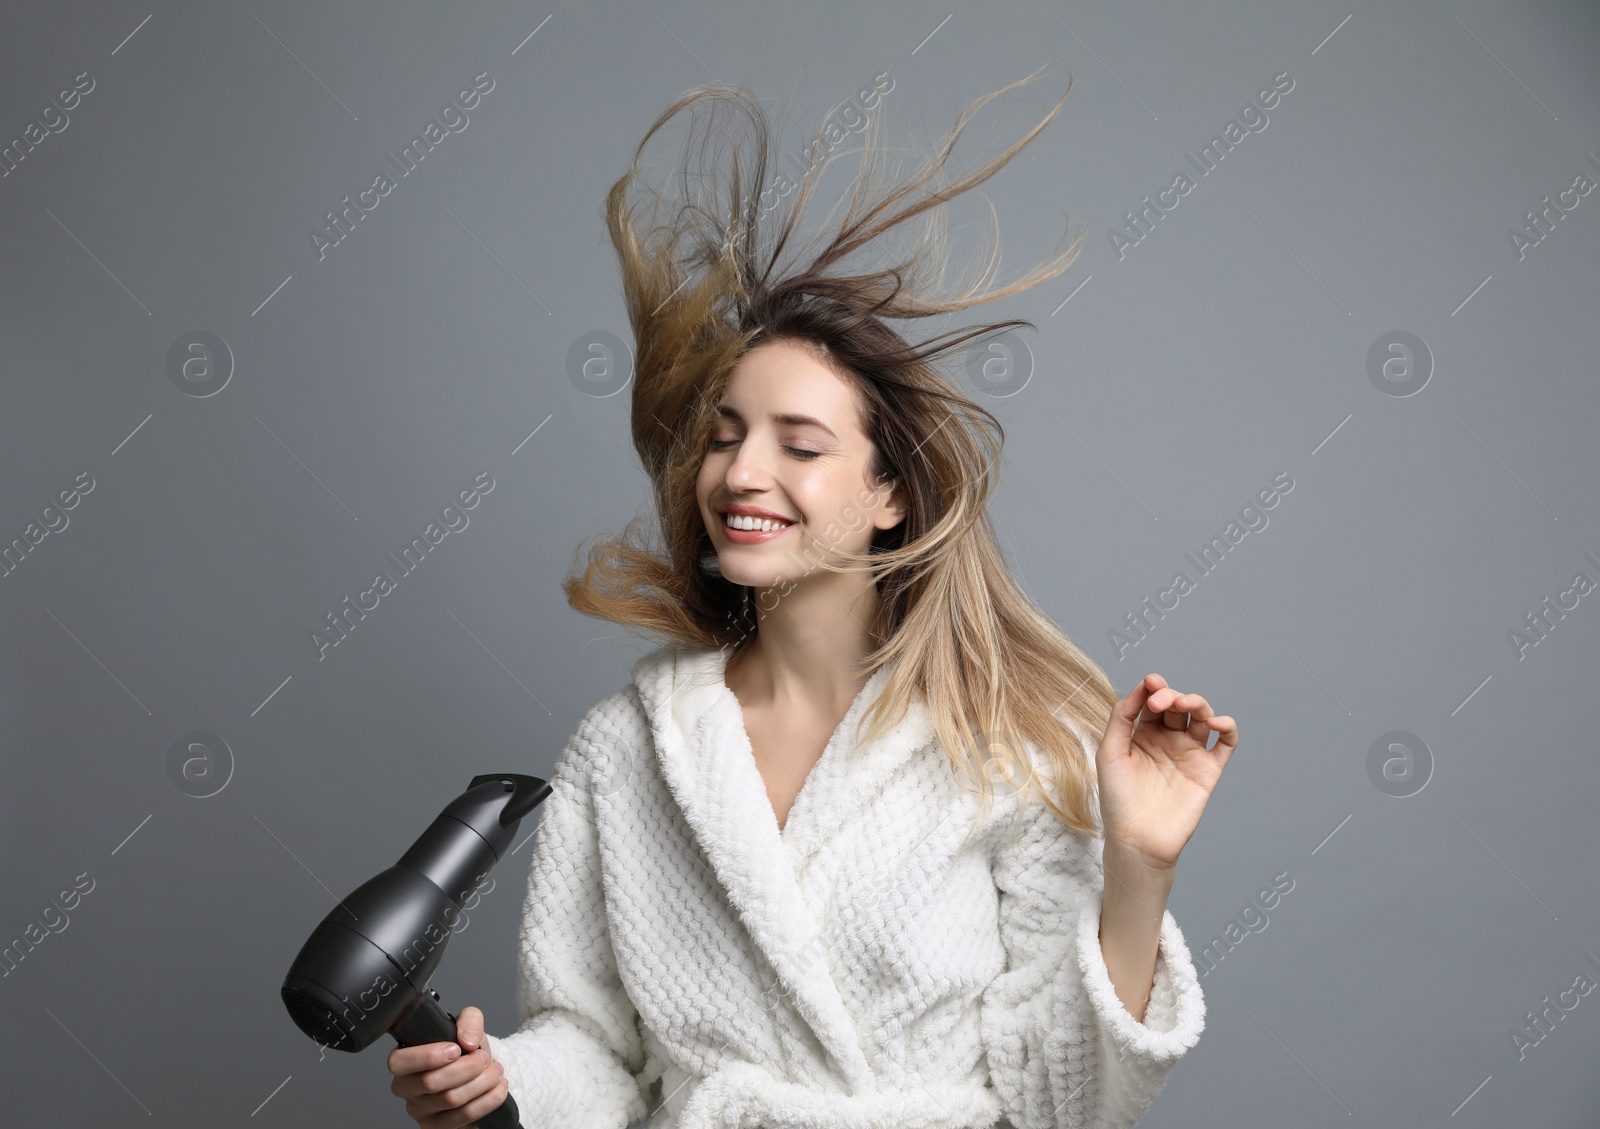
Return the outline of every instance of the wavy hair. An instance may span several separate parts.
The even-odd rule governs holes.
[[[819,129],[793,203],[774,233],[762,226],[771,134],[759,101],[741,88],[720,85],[691,89],[662,112],[638,144],[630,170],[612,185],[603,214],[620,262],[624,298],[636,345],[630,421],[633,443],[652,484],[656,513],[638,515],[621,534],[591,545],[580,571],[577,554],[562,587],[573,609],[689,647],[743,648],[759,626],[738,614],[743,590],[712,569],[716,550],[696,504],[695,481],[716,422],[716,405],[738,360],[759,344],[781,340],[804,346],[853,386],[873,455],[872,480],[901,485],[909,507],[901,524],[875,533],[868,552],[856,554],[818,543],[812,567],[872,573],[880,598],[860,679],[893,661],[895,674],[870,712],[869,741],[902,719],[913,695],[921,696],[954,771],[977,783],[987,812],[995,783],[1043,799],[1059,819],[1082,834],[1100,833],[1095,771],[1080,733],[1101,734],[1118,697],[1104,671],[1027,598],[1009,572],[987,514],[1005,434],[999,420],[937,371],[934,362],[974,339],[1032,323],[1016,319],[957,329],[911,344],[885,320],[929,318],[1006,297],[1063,274],[1082,246],[1082,232],[1060,253],[1010,285],[983,290],[998,257],[998,243],[980,277],[959,292],[939,293],[947,263],[943,204],[996,174],[1056,116],[1072,87],[1025,136],[988,162],[947,184],[946,165],[968,122],[989,101],[1038,77],[1038,72],[970,103],[937,150],[902,182],[881,186],[876,116],[869,118],[848,211],[814,256],[801,247],[799,264],[784,270],[783,258],[822,172],[839,153],[817,160],[833,114]],[[653,190],[641,184],[645,147],[680,111],[710,109],[704,134],[691,123],[680,173]],[[911,255],[891,265],[845,267],[846,258],[917,216],[926,218]],[[739,146],[739,129],[716,124],[724,109],[752,134],[749,149]]]

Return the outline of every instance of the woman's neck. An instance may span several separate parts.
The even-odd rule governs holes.
[[[789,704],[838,711],[847,707],[867,681],[856,673],[877,642],[870,629],[878,609],[878,592],[869,577],[864,587],[856,575],[819,573],[779,595],[782,589],[752,590],[751,611],[758,623],[757,635],[729,660],[724,680],[749,704]]]

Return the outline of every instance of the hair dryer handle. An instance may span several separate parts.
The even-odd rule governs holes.
[[[429,988],[422,995],[416,1006],[389,1030],[400,1046],[412,1046],[435,1042],[456,1042],[455,1016],[446,1012],[439,1002],[439,995]],[[501,1105],[472,1124],[484,1129],[521,1129],[519,1109],[509,1091]]]

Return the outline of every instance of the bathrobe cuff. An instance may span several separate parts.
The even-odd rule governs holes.
[[[1129,1125],[1148,1107],[1165,1083],[1178,1059],[1197,1042],[1204,1026],[1205,1004],[1190,953],[1170,909],[1163,912],[1151,994],[1143,1021],[1136,1021],[1117,995],[1108,970],[1099,936],[1102,889],[1086,892],[1077,926],[1077,970],[1091,1004],[1097,1027],[1104,1082],[1102,1101],[1113,1124],[1127,1117]]]
[[[626,1110],[637,1117],[640,1088],[633,1079],[612,1069],[595,1070],[596,1063],[608,1060],[608,1049],[568,1016],[548,1011],[536,1017],[532,1024],[510,1035],[492,1036],[484,1032],[484,1044],[493,1060],[504,1068],[510,1096],[516,1100],[523,1129],[565,1125],[569,1116],[598,1109]]]
[[[1013,1125],[1020,1129],[1131,1129],[1158,1095],[1180,1058],[1197,1042],[1204,1026],[1204,1003],[1188,948],[1170,912],[1163,912],[1151,992],[1143,1022],[1136,1021],[1115,993],[1099,938],[1104,882],[1103,839],[1067,827],[1038,796],[1032,798],[1020,823],[1005,819],[998,827],[990,866],[998,896],[999,929],[1007,963],[984,991],[979,1009],[991,1079]],[[1042,786],[1053,792],[1052,767],[1032,744],[1027,746]],[[1078,737],[1091,762],[1098,748],[1094,738],[1081,732]]]

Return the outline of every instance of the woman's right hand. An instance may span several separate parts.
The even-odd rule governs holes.
[[[462,1129],[502,1105],[510,1089],[502,1068],[483,1045],[484,1019],[481,1009],[467,1005],[456,1017],[457,1042],[446,1041],[396,1048],[388,1056],[388,1068],[394,1076],[390,1092],[405,1100],[407,1114],[423,1129]]]

